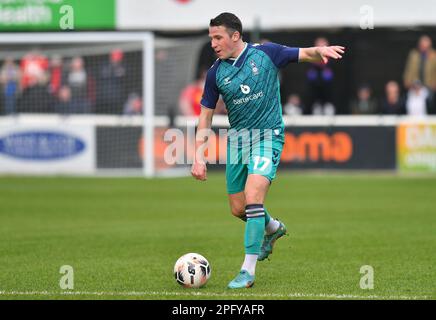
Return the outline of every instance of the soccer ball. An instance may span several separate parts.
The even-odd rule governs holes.
[[[174,268],[174,275],[177,282],[181,285],[187,288],[199,288],[205,285],[209,279],[211,274],[211,270],[210,265],[207,259],[203,256],[199,254],[195,253],[189,253],[180,257],[176,262]]]

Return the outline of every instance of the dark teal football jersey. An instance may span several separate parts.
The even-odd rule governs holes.
[[[291,62],[298,62],[299,48],[294,48],[272,43],[268,43],[260,45],[247,44],[237,59],[217,60],[208,71],[204,90],[201,105],[208,108],[215,108],[220,94],[225,103],[231,128],[236,130],[249,129],[274,129],[283,128],[282,109],[280,95],[280,84],[278,75],[279,69]]]

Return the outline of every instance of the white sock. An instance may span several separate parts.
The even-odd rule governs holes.
[[[270,220],[265,228],[265,231],[267,235],[270,235],[277,231],[280,225],[280,223],[279,221],[274,219],[271,216]]]
[[[254,254],[246,254],[245,257],[244,262],[241,268],[242,271],[242,269],[248,271],[248,272],[250,275],[254,275],[255,273],[255,269],[258,255]]]

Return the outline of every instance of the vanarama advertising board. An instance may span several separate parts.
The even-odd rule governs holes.
[[[90,30],[115,29],[116,20],[115,7],[115,0],[0,0],[0,31],[47,31],[49,30],[56,31],[64,29]]]
[[[399,125],[397,128],[397,158],[399,170],[405,172],[436,172],[436,123],[405,123]]]
[[[285,142],[281,158],[280,166],[283,168],[296,169],[352,169],[391,170],[395,169],[395,126],[336,126],[328,127],[292,126],[285,129]]]

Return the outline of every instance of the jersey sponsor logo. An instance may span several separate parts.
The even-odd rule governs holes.
[[[244,85],[242,84],[241,83],[240,88],[242,92],[242,93],[246,94],[249,94],[251,90],[251,89],[248,85]]]
[[[244,104],[251,101],[256,100],[263,97],[264,94],[263,91],[260,91],[260,92],[250,95],[249,96],[238,99],[234,99],[233,102],[234,105],[237,105]]]

